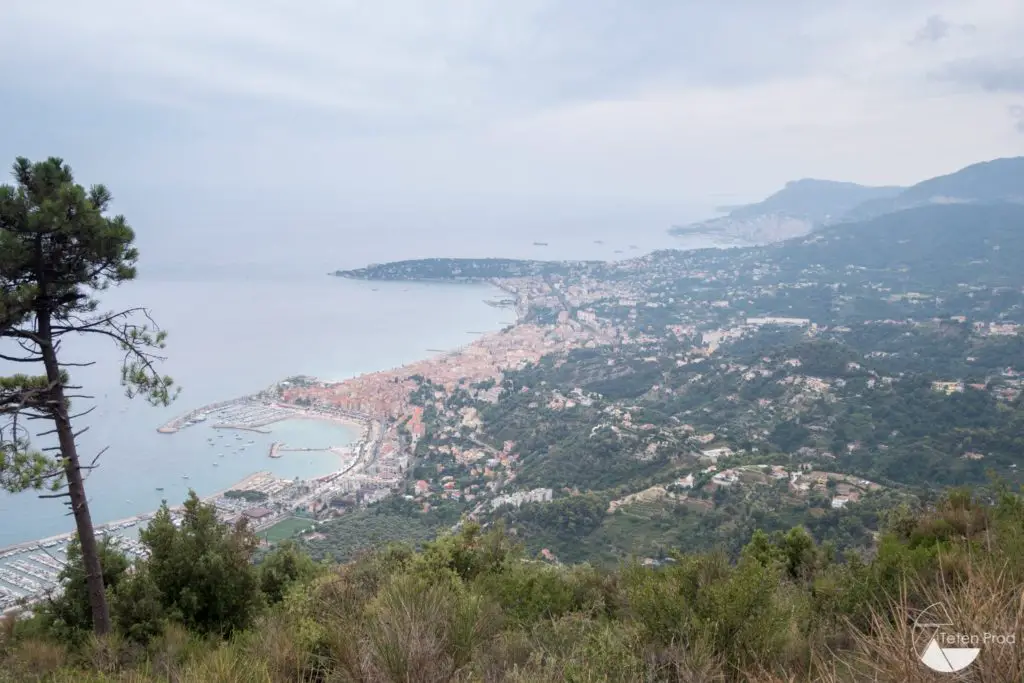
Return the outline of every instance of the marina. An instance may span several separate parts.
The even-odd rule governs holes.
[[[158,432],[168,434],[174,433],[184,428],[205,422],[208,418],[209,414],[224,408],[227,408],[251,401],[257,401],[256,397],[245,397],[226,401],[217,402],[189,412],[182,416],[173,419],[157,429]]]
[[[314,411],[275,402],[265,398],[248,396],[232,401],[227,401],[209,405],[174,419],[159,428],[158,433],[171,434],[186,428],[205,423],[216,430],[227,430],[255,432],[261,434],[271,434],[270,430],[263,427],[286,420],[302,418],[320,419],[356,423],[363,428],[370,417],[353,411],[339,410],[332,413]],[[240,434],[236,434],[236,440],[241,441],[244,437]],[[207,443],[214,443],[214,437],[209,437]],[[223,434],[218,434],[216,438],[222,438]]]
[[[259,395],[208,405],[170,421],[157,430],[165,434],[200,425],[212,428],[208,436],[199,439],[200,448],[211,449],[206,467],[230,466],[231,462],[220,459],[245,457],[261,447],[251,435],[271,433],[264,426],[284,421],[303,420],[344,425],[349,431],[328,432],[321,444],[299,442],[292,446],[282,440],[274,441],[265,453],[272,458],[281,458],[284,453],[331,453],[342,458],[331,474],[311,479],[313,490],[295,486],[293,481],[265,471],[247,476],[240,482],[201,499],[214,504],[222,521],[230,523],[248,515],[256,528],[271,526],[289,513],[277,509],[266,512],[248,498],[225,496],[230,491],[246,491],[254,493],[257,500],[275,500],[294,506],[308,505],[301,496],[362,485],[364,475],[350,474],[357,465],[376,452],[374,444],[381,438],[380,424],[361,412],[344,408],[312,408],[296,405],[283,405],[272,400],[270,391]],[[0,613],[31,604],[60,589],[59,575],[67,561],[67,547],[74,534],[64,534],[0,549]],[[144,558],[147,553],[133,529],[151,520],[155,513],[146,513],[96,527],[96,534],[106,536],[113,545],[131,558]],[[203,478],[197,471],[180,470],[168,476],[181,478],[187,487],[191,478]],[[293,426],[280,428],[288,441],[301,438]],[[170,508],[173,522],[180,525],[181,506]],[[354,444],[351,440],[352,427],[359,428],[363,435]],[[161,493],[168,484],[162,483],[154,488]],[[347,484],[344,476],[356,477]]]
[[[214,403],[192,411],[172,420],[159,428],[158,433],[171,434],[189,427],[209,422],[216,429],[232,429],[253,431],[263,433],[270,433],[260,428],[278,421],[290,418],[294,410],[269,401],[257,395]]]
[[[263,427],[282,421],[296,419],[311,419],[332,421],[359,427],[364,433],[371,420],[370,416],[356,411],[338,408],[330,411],[319,411],[279,403],[267,397],[273,392],[269,390],[261,394],[212,404],[190,412],[167,423],[158,429],[160,433],[171,434],[191,426],[207,423],[215,430],[271,434],[270,430]],[[256,443],[252,439],[244,443],[244,437],[236,432],[235,440],[239,445],[236,451],[241,451]],[[206,438],[209,446],[225,445],[225,433],[219,433],[214,437]],[[311,450],[329,450],[324,447]],[[217,453],[222,458],[224,453]]]
[[[261,425],[292,419],[318,420],[362,427],[363,434],[357,444],[322,446],[290,446],[280,440],[270,445],[268,456],[279,459],[285,453],[332,453],[342,457],[342,464],[333,474],[319,477],[317,486],[333,486],[340,476],[352,470],[371,437],[377,440],[379,430],[367,416],[354,411],[339,409],[331,413],[246,399],[221,403],[211,411],[210,406],[168,423],[165,427],[178,429],[203,423],[222,430],[205,439],[205,446],[214,450],[217,458],[244,456],[257,442],[247,437],[244,432],[257,430]],[[60,588],[58,576],[66,561],[67,546],[74,534],[68,533],[0,549],[0,612],[10,610],[25,602],[29,604]],[[245,511],[247,505],[225,499],[224,494],[232,490],[246,490],[272,497],[288,494],[291,481],[264,471],[248,476],[240,482],[203,498],[207,502],[214,502],[221,514],[238,516]],[[146,513],[98,526],[96,534],[107,536],[115,546],[130,557],[146,557],[146,551],[132,532],[134,528],[151,520],[155,513]],[[180,523],[181,506],[171,508],[172,519]],[[186,472],[179,474],[182,480],[191,480],[192,474]],[[221,462],[214,458],[211,464],[216,468]],[[165,486],[157,486],[156,490],[161,493]],[[280,516],[276,514],[266,524]]]
[[[67,546],[74,534],[68,533],[58,536],[8,547],[0,550],[0,614],[19,607],[21,602],[34,603],[49,593],[60,591],[58,575],[66,564]],[[103,536],[130,559],[148,557],[148,552],[135,535],[129,535],[139,524],[151,520],[154,514],[146,514],[102,525],[96,528],[97,535]],[[234,485],[233,489],[251,489],[269,493],[277,493],[288,483],[266,472],[259,472]],[[170,507],[172,522],[180,525],[182,506]],[[204,498],[205,502],[217,501],[230,489],[224,489]]]
[[[73,534],[66,534],[61,536],[7,548],[0,552],[0,613],[16,607],[22,601],[33,602],[54,591],[59,591],[59,574],[66,565],[67,546]],[[136,526],[143,518],[135,518],[97,527],[97,533],[109,538],[111,543],[131,557],[144,557],[146,552],[137,539],[126,536],[121,533]]]

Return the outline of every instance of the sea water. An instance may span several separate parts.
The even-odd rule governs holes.
[[[317,226],[271,233],[266,226],[247,226],[245,233],[192,220],[159,231],[139,231],[140,278],[104,293],[101,308],[114,310],[143,306],[169,334],[160,370],[172,376],[183,390],[171,407],[151,407],[140,399],[128,400],[119,384],[120,352],[104,337],[69,338],[61,350],[65,360],[97,362],[93,366],[68,368],[78,393],[93,396],[74,400],[75,410],[95,409],[74,421],[77,428],[89,427],[77,440],[83,464],[98,458],[85,483],[95,524],[153,511],[165,500],[178,505],[192,488],[201,496],[229,487],[255,471],[267,470],[284,477],[310,478],[337,470],[342,457],[329,452],[285,452],[277,460],[267,457],[273,440],[299,447],[322,448],[350,443],[359,434],[339,424],[306,420],[269,424],[270,434],[244,432],[242,441],[202,423],[170,435],[155,432],[168,419],[206,404],[254,392],[290,375],[307,374],[334,381],[405,364],[430,356],[428,349],[455,349],[471,342],[478,333],[497,330],[514,319],[513,312],[488,306],[483,301],[503,294],[491,286],[357,281],[327,276],[328,271],[390,260],[438,256],[613,259],[634,257],[656,248],[706,246],[698,241],[681,242],[666,235],[669,220],[603,222],[578,216],[559,224],[495,217],[458,228],[442,224],[377,225],[378,230],[362,231],[368,224]],[[0,546],[72,531],[75,525],[64,504],[29,493],[0,494]],[[24,370],[6,365],[4,372]]]
[[[493,287],[359,282],[313,273],[308,276],[182,281],[141,280],[109,292],[103,303],[115,310],[143,304],[169,333],[162,369],[183,388],[176,402],[166,409],[126,398],[119,382],[120,352],[103,338],[69,338],[63,350],[68,360],[98,360],[96,366],[69,368],[73,382],[95,398],[74,400],[75,410],[95,409],[75,421],[76,427],[89,427],[78,439],[80,458],[86,463],[99,456],[86,481],[93,519],[100,523],[154,510],[165,499],[172,505],[182,502],[190,488],[202,496],[227,487],[256,471],[267,470],[286,478],[319,476],[340,469],[341,456],[327,452],[286,452],[274,460],[267,456],[272,441],[283,441],[294,447],[326,448],[350,443],[360,435],[354,429],[332,422],[301,420],[268,425],[269,434],[216,430],[205,422],[168,435],[155,430],[170,418],[205,404],[256,392],[289,375],[304,374],[336,380],[412,362],[430,355],[426,349],[455,349],[474,340],[473,332],[498,330],[513,314],[483,303],[500,292]],[[59,501],[39,499],[33,492],[14,495],[0,494],[0,546],[70,531],[73,523]]]

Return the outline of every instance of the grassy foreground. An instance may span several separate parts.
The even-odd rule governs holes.
[[[304,565],[293,549],[256,571],[260,605],[248,622],[215,632],[178,611],[141,610],[145,595],[120,604],[132,607],[118,634],[101,640],[56,629],[53,613],[6,624],[0,637],[0,681],[351,682],[534,681],[749,681],[768,682],[937,681],[964,680],[992,683],[1024,680],[1024,650],[1013,644],[986,643],[974,664],[960,674],[932,673],[918,658],[930,636],[913,625],[920,611],[938,602],[951,619],[950,634],[997,634],[1021,643],[1024,612],[1024,500],[1006,491],[981,496],[955,490],[927,511],[894,510],[872,556],[837,558],[799,528],[773,538],[757,532],[735,563],[718,554],[678,555],[660,568],[629,565],[608,573],[585,566],[556,566],[527,559],[505,533],[469,527],[426,545],[421,551],[395,546],[384,547],[344,565]],[[159,579],[153,604],[168,603],[169,579]],[[162,566],[135,570],[161,576]],[[152,628],[136,628],[148,618]],[[290,571],[302,564],[312,571]]]

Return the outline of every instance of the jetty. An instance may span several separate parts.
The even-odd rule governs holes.
[[[341,447],[282,447],[278,449],[281,452],[332,452]]]
[[[283,443],[279,442],[273,442],[270,447],[268,456],[272,458],[280,458],[282,453],[289,452],[331,452],[343,455],[349,455],[351,446],[306,447],[290,447]]]
[[[236,424],[229,424],[220,423],[212,425],[212,428],[217,429],[228,429],[254,432],[262,434],[270,434],[272,431],[257,426],[253,426]]]

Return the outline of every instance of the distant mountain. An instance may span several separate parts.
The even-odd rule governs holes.
[[[895,187],[872,187],[846,182],[812,179],[804,179],[790,182],[780,191],[757,203],[732,207],[726,216],[686,226],[675,227],[670,230],[673,234],[700,233],[724,234],[737,239],[752,242],[775,241],[805,234],[818,226],[840,218],[852,209],[868,201],[888,199],[898,195],[905,188]]]
[[[908,187],[870,187],[850,183],[809,179],[790,182],[783,189],[760,202],[732,208],[727,215],[699,223],[670,228],[672,234],[710,233],[750,242],[769,242],[787,239],[833,224],[860,221],[907,209],[936,204],[959,204],[1024,203],[1024,156],[977,163],[950,174],[929,179]]]
[[[928,179],[906,189],[896,195],[867,201],[849,211],[846,218],[852,220],[868,218],[908,208],[930,204],[1012,202],[1024,204],[1024,157],[1011,157],[973,164],[950,174]]]
[[[775,263],[785,270],[789,267],[797,271],[812,263],[832,272],[859,270],[869,277],[875,272],[905,271],[908,278],[920,282],[943,282],[984,283],[993,287],[1017,282],[1024,265],[1024,204],[1005,202],[980,204],[930,204],[885,214],[863,221],[828,226],[802,238],[790,240],[768,247]]]
[[[854,183],[812,179],[804,179],[788,182],[783,189],[760,202],[733,208],[728,217],[734,219],[750,219],[762,216],[776,214],[817,222],[824,222],[837,219],[856,207],[868,201],[889,199],[900,194],[905,189],[900,187],[875,187],[859,185]]]

